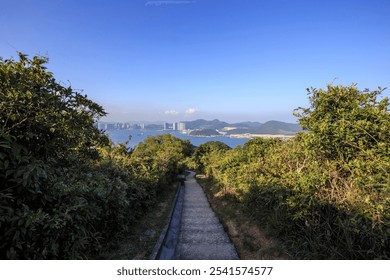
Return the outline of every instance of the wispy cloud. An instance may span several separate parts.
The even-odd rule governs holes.
[[[175,110],[167,110],[163,113],[166,115],[176,116],[179,115],[179,112]]]
[[[145,5],[146,6],[159,6],[163,5],[178,4],[192,4],[197,2],[195,1],[180,1],[168,0],[166,1],[147,1]]]
[[[185,111],[185,115],[191,115],[197,112],[198,110],[195,108],[190,108]]]

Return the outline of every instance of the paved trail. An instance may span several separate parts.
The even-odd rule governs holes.
[[[202,189],[194,178],[195,173],[191,172],[187,177],[185,184],[184,202],[181,223],[181,229],[175,255],[175,259],[190,260],[206,260],[210,259],[225,260],[231,259],[232,260],[239,259],[235,249],[215,214],[211,208]]]

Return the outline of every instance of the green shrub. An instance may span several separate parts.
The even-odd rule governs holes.
[[[184,158],[192,152],[189,142],[166,136],[148,139],[133,151],[126,148],[125,144],[115,146],[93,126],[97,119],[105,115],[103,108],[83,95],[59,84],[51,73],[45,69],[46,58],[35,57],[31,60],[25,55],[19,53],[19,61],[0,59],[0,259],[78,259],[90,258],[97,255],[103,244],[107,243],[119,233],[126,232],[143,213],[155,203],[159,185],[171,183],[178,169],[183,169]]]
[[[300,124],[307,131],[297,134],[293,139],[285,141],[257,139],[248,141],[243,148],[239,147],[228,151],[212,150],[202,154],[202,170],[212,170],[207,174],[219,183],[224,188],[234,192],[237,198],[246,205],[251,215],[257,217],[260,224],[270,226],[290,246],[291,254],[298,258],[325,259],[388,259],[390,255],[390,119],[388,98],[379,99],[382,89],[375,91],[359,91],[355,85],[348,87],[330,85],[326,90],[309,89],[310,108],[298,108],[295,113],[300,119]]]

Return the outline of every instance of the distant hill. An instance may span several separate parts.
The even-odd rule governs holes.
[[[299,124],[288,123],[277,121],[272,120],[265,123],[259,129],[263,132],[261,133],[266,133],[275,134],[273,133],[282,134],[295,133],[301,131],[302,131],[302,129]]]
[[[256,122],[250,122],[228,123],[217,119],[211,120],[198,119],[193,121],[185,121],[185,128],[194,131],[190,134],[200,136],[202,135],[207,136],[225,134],[277,134],[292,135],[302,130],[299,124],[288,123],[272,120],[264,123]],[[140,129],[141,125],[136,122],[120,123],[99,122],[97,125],[101,124],[106,128],[102,128],[108,130],[127,129]],[[152,123],[142,123],[147,130],[163,130],[164,128],[163,122],[156,123]]]
[[[200,130],[195,130],[190,132],[190,135],[193,136],[217,136],[221,135],[217,130],[213,129],[202,129]]]
[[[238,123],[230,124],[230,126],[240,128],[247,128],[249,129],[254,128],[258,128],[262,126],[262,123],[256,122],[242,122]]]
[[[228,134],[243,134],[247,133],[254,134],[282,134],[289,135],[297,133],[295,132],[303,131],[299,124],[287,123],[279,121],[272,120],[265,123],[253,122],[243,122],[230,124],[226,122],[220,121],[217,119],[209,121],[202,119],[186,122],[186,128],[191,130],[206,131],[210,134],[210,130],[217,130],[221,131],[225,128],[230,128],[224,131]],[[198,135],[202,134],[199,131]]]
[[[217,119],[211,120],[213,121],[208,121],[203,119],[199,119],[194,121],[189,121],[185,122],[186,124],[186,129],[194,130],[199,129],[197,130],[204,129],[212,129],[216,130],[217,129],[221,129],[230,125],[226,122],[220,121]]]

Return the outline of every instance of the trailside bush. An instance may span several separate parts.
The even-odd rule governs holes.
[[[191,147],[188,142],[165,136],[149,139],[134,151],[127,149],[124,144],[114,146],[107,137],[94,127],[96,120],[105,115],[103,108],[83,95],[57,82],[52,73],[48,72],[44,65],[49,61],[45,58],[35,57],[30,59],[25,55],[19,53],[19,61],[0,59],[0,259],[80,259],[90,258],[97,255],[102,246],[119,233],[127,231],[142,214],[155,203],[160,184],[170,183],[178,168],[183,168],[183,158],[191,153]],[[141,153],[142,150],[147,152],[148,158]]]
[[[259,139],[248,141],[243,148],[239,147],[229,151],[209,152],[201,161],[202,170],[211,170],[210,176],[220,184],[222,188],[229,188],[236,196],[260,222],[270,225],[290,246],[292,255],[297,258],[326,259],[390,259],[390,119],[388,98],[379,99],[382,89],[375,91],[359,91],[354,84],[348,87],[328,85],[327,90],[309,89],[310,108],[298,108],[294,114],[300,118],[300,124],[307,132],[298,133],[292,140],[283,141]]]

